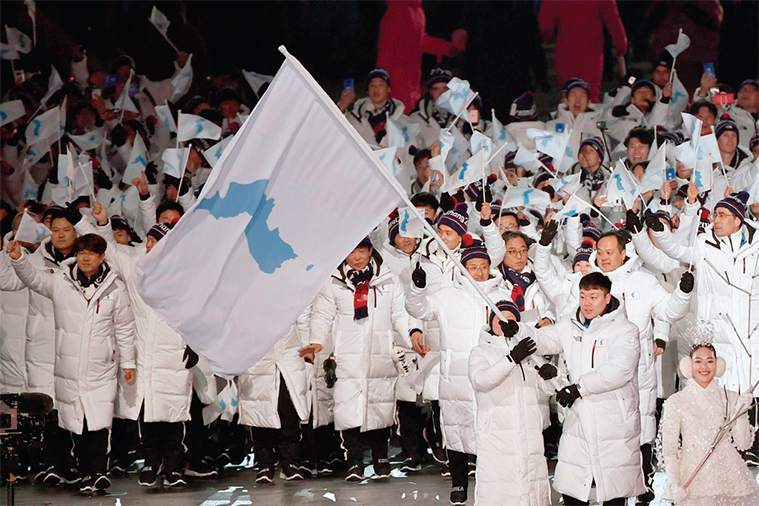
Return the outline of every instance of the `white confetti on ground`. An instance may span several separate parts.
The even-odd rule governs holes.
[[[312,493],[310,488],[306,488],[299,491],[294,494],[294,497],[304,497],[310,499],[310,500],[314,498],[314,493]]]
[[[326,492],[323,496],[323,497],[328,499],[334,502],[336,502],[336,498],[335,494],[330,492]]]

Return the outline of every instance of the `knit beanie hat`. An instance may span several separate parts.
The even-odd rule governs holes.
[[[369,83],[375,78],[380,78],[384,80],[390,88],[391,84],[390,81],[390,77],[388,71],[382,68],[376,68],[370,72],[368,76],[367,81]]]
[[[589,83],[581,79],[577,78],[573,78],[564,83],[562,90],[564,92],[564,88],[567,95],[574,88],[579,87],[583,89],[587,94],[589,98],[591,95],[590,87]]]
[[[715,205],[715,212],[717,208],[724,208],[732,213],[743,222],[745,221],[745,216],[749,194],[742,190],[741,192],[733,193],[729,195]]]
[[[397,208],[389,215],[388,232],[388,236],[390,244],[394,246],[394,241],[399,233],[399,214]]]
[[[453,74],[450,70],[439,67],[434,67],[430,72],[429,78],[427,84],[427,89],[431,88],[434,84],[441,83],[439,82],[447,83],[453,78]]]
[[[731,118],[728,114],[723,114],[720,118],[715,127],[715,134],[716,138],[718,138],[727,131],[732,131],[739,135],[739,130],[736,121]]]
[[[596,226],[591,225],[583,228],[582,237],[585,238],[589,238],[597,242],[600,240],[601,234],[600,230]]]
[[[580,150],[585,146],[590,146],[597,151],[600,161],[603,162],[604,158],[604,146],[603,142],[600,138],[596,137],[590,137],[583,140],[580,145]]]
[[[516,321],[519,322],[521,318],[520,312],[517,306],[513,301],[509,300],[501,300],[496,303],[496,307],[501,311],[509,311],[516,317]],[[491,309],[489,316],[489,321],[492,326],[493,319],[497,316]]]
[[[469,260],[478,258],[487,260],[490,263],[490,257],[484,244],[482,241],[472,238],[470,234],[465,234],[462,238],[461,263],[465,266]]]
[[[631,89],[631,93],[633,93],[642,87],[647,87],[651,90],[654,95],[656,94],[656,87],[651,81],[647,80],[637,80],[633,85]]]
[[[757,130],[757,131],[751,138],[749,142],[749,150],[753,151],[755,147],[759,146],[759,130]]]
[[[454,209],[443,214],[439,219],[437,224],[438,228],[442,225],[448,226],[461,236],[465,234],[467,230],[468,220],[467,205],[464,203],[459,203]]]
[[[533,182],[533,187],[537,188],[541,183],[547,181],[551,179],[552,175],[545,171],[541,171],[538,175],[534,177]]]
[[[577,249],[576,254],[573,260],[573,268],[578,262],[583,261],[589,261],[591,255],[595,250],[591,242],[583,242],[581,246]]]
[[[175,225],[172,223],[157,223],[153,225],[147,233],[147,237],[153,237],[156,241],[160,241]]]
[[[537,120],[538,115],[533,93],[528,91],[523,94],[512,102],[510,112],[510,116],[516,121],[533,121]]]

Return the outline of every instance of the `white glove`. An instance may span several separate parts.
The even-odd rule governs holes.
[[[674,502],[677,503],[685,499],[688,495],[688,491],[680,485],[671,485],[670,487],[671,497]]]
[[[747,391],[739,395],[738,402],[739,405],[743,405],[747,407],[751,405],[753,401],[754,397],[752,392],[748,391]]]

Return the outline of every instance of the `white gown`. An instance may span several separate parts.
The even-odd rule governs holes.
[[[728,411],[732,417],[739,395],[723,388],[713,381],[704,389],[691,379],[683,390],[673,395],[665,402],[661,428],[661,448],[668,480],[664,498],[671,500],[673,487],[684,485],[707,453],[719,429],[724,424]],[[732,426],[731,430],[717,445],[713,453],[687,488],[688,495],[684,500],[677,502],[677,506],[744,506],[759,505],[759,488],[752,474],[736,449],[750,448],[753,437],[747,414],[743,414]]]

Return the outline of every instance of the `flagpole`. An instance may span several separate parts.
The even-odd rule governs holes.
[[[167,42],[175,51],[177,53],[181,52],[180,51],[175,45],[168,37],[167,34],[163,34],[164,33],[159,31],[163,36],[163,37]]]
[[[121,105],[121,111],[119,121],[119,123],[123,123],[123,119],[125,112],[125,105],[126,101],[129,97],[129,89],[128,89],[131,85],[131,81],[134,74],[134,70],[130,68],[130,74],[128,79],[125,85],[125,89],[124,91],[126,94],[125,98]]]
[[[175,201],[179,202],[178,201],[180,194],[182,183],[186,169],[186,165],[188,162],[190,150],[193,147],[188,147],[183,157],[182,165],[182,169],[180,173],[180,177],[177,189],[177,193]]]
[[[676,56],[673,56],[672,68],[672,72],[670,74],[669,84],[671,84],[673,81],[675,70],[675,63],[678,55],[674,55]],[[683,31],[682,28],[680,28],[678,34],[677,42],[678,41],[679,43],[680,37]]]
[[[452,128],[458,121],[467,110],[468,107],[474,100],[478,95],[478,92],[475,92],[474,95],[471,100],[468,101],[465,106],[462,110],[456,117],[452,123],[444,130],[449,133]]]

